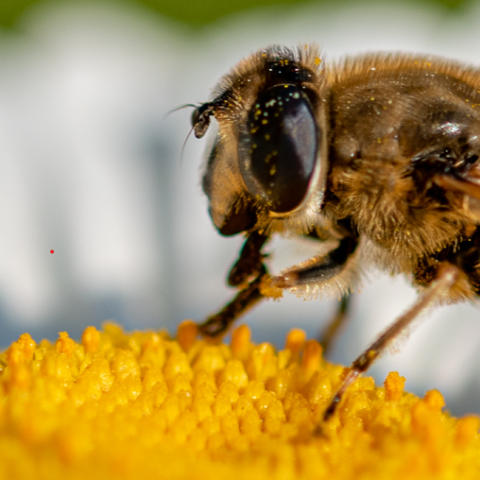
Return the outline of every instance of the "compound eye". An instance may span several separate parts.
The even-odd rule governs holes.
[[[210,122],[210,116],[213,115],[214,108],[211,103],[206,103],[195,109],[192,114],[191,121],[192,126],[196,138],[202,138],[205,134],[209,126]]]
[[[272,87],[259,95],[248,116],[247,133],[239,144],[239,155],[241,171],[248,188],[254,196],[259,194],[268,202],[270,210],[280,213],[291,211],[300,205],[307,193],[309,184],[315,168],[318,146],[316,121],[308,97],[295,85],[286,84]]]

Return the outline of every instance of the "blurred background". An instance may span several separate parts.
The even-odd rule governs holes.
[[[0,0],[0,344],[5,347],[26,330],[36,339],[55,339],[64,330],[77,339],[85,327],[113,319],[128,329],[169,329],[172,333],[184,318],[201,319],[220,308],[234,294],[225,287],[225,276],[240,249],[242,238],[221,238],[211,225],[200,183],[202,160],[206,142],[189,138],[181,158],[182,146],[190,129],[191,108],[166,115],[181,104],[207,101],[215,82],[245,55],[274,42],[292,47],[309,40],[321,44],[327,60],[360,52],[380,50],[433,53],[480,65],[480,3],[456,1],[376,2],[242,0],[234,2],[216,0],[171,2],[157,0],[94,2],[15,0]],[[380,383],[391,369],[407,377],[407,389],[421,395],[428,389],[440,388],[452,413],[480,412],[480,306],[462,305],[432,311],[397,355],[382,358],[371,372]],[[372,270],[353,302],[351,321],[334,346],[329,359],[348,365],[377,335],[415,300],[416,293],[403,278],[390,278]],[[286,294],[282,302],[265,302],[242,320],[250,325],[256,342],[272,341],[282,348],[285,334],[293,327],[305,329],[310,337],[316,337],[337,308],[338,299],[307,301]],[[314,252],[310,243],[279,240],[271,244],[274,271],[305,259]]]

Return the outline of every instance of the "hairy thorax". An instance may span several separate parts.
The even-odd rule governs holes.
[[[445,77],[416,82],[414,87],[400,80],[390,88],[379,88],[375,79],[353,89],[351,84],[355,79],[349,79],[348,90],[341,85],[333,89],[330,99],[330,139],[329,162],[331,166],[327,189],[329,196],[324,212],[332,221],[349,219],[358,233],[373,250],[372,256],[378,258],[390,258],[391,271],[410,271],[426,256],[434,256],[446,249],[451,249],[462,240],[465,230],[476,228],[479,219],[477,214],[468,211],[462,203],[463,196],[446,198],[432,181],[435,174],[457,168],[458,174],[478,167],[479,137],[477,113],[453,88],[451,93],[438,98],[436,91],[436,83],[454,82],[450,77]]]

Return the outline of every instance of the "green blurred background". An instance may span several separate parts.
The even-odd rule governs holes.
[[[319,0],[315,2],[310,2],[294,0],[238,0],[234,1],[214,0],[201,1],[195,0],[172,1],[158,0],[122,0],[122,3],[128,3],[140,5],[172,19],[194,26],[199,26],[207,24],[227,15],[251,8],[257,8],[263,6],[313,3],[335,5],[350,3],[366,3],[362,0],[350,0],[346,2],[341,0]],[[30,8],[40,3],[46,3],[46,0],[0,0],[0,27],[14,28],[18,26],[18,22],[24,12]],[[443,6],[454,11],[460,11],[463,5],[468,4],[467,0],[417,0],[414,4],[434,4]],[[57,3],[84,3],[71,0],[57,0]],[[395,0],[384,0],[381,4],[396,3]]]

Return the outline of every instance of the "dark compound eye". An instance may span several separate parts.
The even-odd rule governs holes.
[[[193,111],[191,119],[191,123],[194,130],[195,138],[202,138],[205,134],[209,126],[210,122],[210,118],[214,112],[214,107],[212,103],[205,103]]]
[[[301,67],[294,61],[283,58],[275,61],[268,61],[266,65],[268,75],[274,84],[289,84],[296,85],[303,82],[311,81],[312,77],[312,72],[307,69]]]
[[[259,195],[268,201],[271,211],[280,213],[291,211],[300,205],[306,194],[315,168],[318,146],[316,122],[310,103],[306,95],[297,86],[287,84],[272,87],[259,95],[248,116],[247,132],[241,136],[239,144],[239,157],[241,171],[246,184],[253,196]]]

